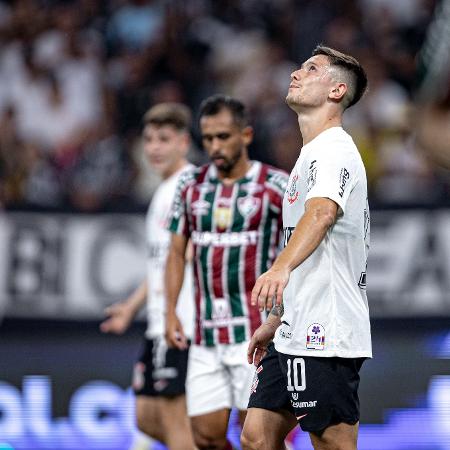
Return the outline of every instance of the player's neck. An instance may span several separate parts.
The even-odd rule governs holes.
[[[161,176],[162,180],[166,180],[169,178],[188,164],[187,160],[183,158],[177,162],[172,166],[165,172],[161,174]]]
[[[326,130],[333,127],[342,127],[342,115],[337,113],[331,115],[329,111],[319,110],[315,111],[311,111],[298,113],[298,121],[303,140],[303,146],[309,143],[321,133]]]
[[[221,182],[225,184],[231,184],[238,180],[244,178],[251,166],[251,161],[246,157],[236,162],[232,169],[228,172],[218,170],[217,175]]]

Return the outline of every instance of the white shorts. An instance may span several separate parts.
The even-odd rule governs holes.
[[[223,409],[230,409],[234,407],[240,410],[247,409],[251,386],[255,371],[255,367],[247,363],[247,355],[248,341],[237,344],[219,344],[213,347],[191,345],[189,353],[187,378],[186,383],[186,393],[188,416],[195,416],[200,415]]]

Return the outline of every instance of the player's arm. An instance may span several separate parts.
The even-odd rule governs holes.
[[[272,340],[278,327],[281,325],[281,317],[283,314],[283,304],[279,305],[274,305],[266,320],[254,333],[250,341],[247,352],[248,363],[258,365],[267,352],[268,345]]]
[[[136,315],[146,302],[148,290],[147,282],[145,279],[125,301],[116,303],[110,306],[105,309],[105,316],[107,317],[100,325],[100,331],[107,333],[122,334],[126,331]]]
[[[187,340],[180,321],[176,313],[177,300],[183,284],[184,278],[186,259],[186,251],[188,243],[188,239],[184,235],[172,234],[171,242],[168,253],[165,271],[166,314],[166,339],[169,345],[182,349],[187,348]]]
[[[283,292],[289,280],[290,273],[311,255],[317,248],[325,236],[328,230],[336,222],[338,211],[338,205],[332,200],[328,198],[318,197],[308,199],[305,205],[305,211],[296,226],[289,241],[286,246],[279,255],[270,269],[258,278],[252,292],[251,303],[254,305],[258,304],[260,310],[268,309],[272,309],[273,297],[276,301],[275,305],[281,305]]]

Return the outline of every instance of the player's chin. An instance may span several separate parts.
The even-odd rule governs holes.
[[[292,93],[288,93],[285,100],[286,104],[292,108],[293,107],[298,103],[296,100],[296,96]]]
[[[162,176],[165,172],[167,169],[167,165],[165,162],[161,161],[150,161],[150,164],[154,172],[155,172],[160,176]]]
[[[217,169],[224,172],[228,172],[230,169],[230,167],[229,162],[222,158],[218,158],[220,159],[214,159],[213,162],[214,164]]]

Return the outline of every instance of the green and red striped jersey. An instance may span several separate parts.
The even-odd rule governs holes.
[[[194,250],[194,275],[196,310],[195,344],[212,346],[218,343],[238,343],[249,339],[264,317],[257,307],[250,305],[251,292],[258,276],[270,268],[279,250],[282,225],[281,209],[288,178],[287,174],[268,165],[253,161],[251,167],[243,178],[230,185],[222,183],[218,177],[216,167],[210,164],[187,172],[180,177],[173,203],[169,231],[190,237]]]

